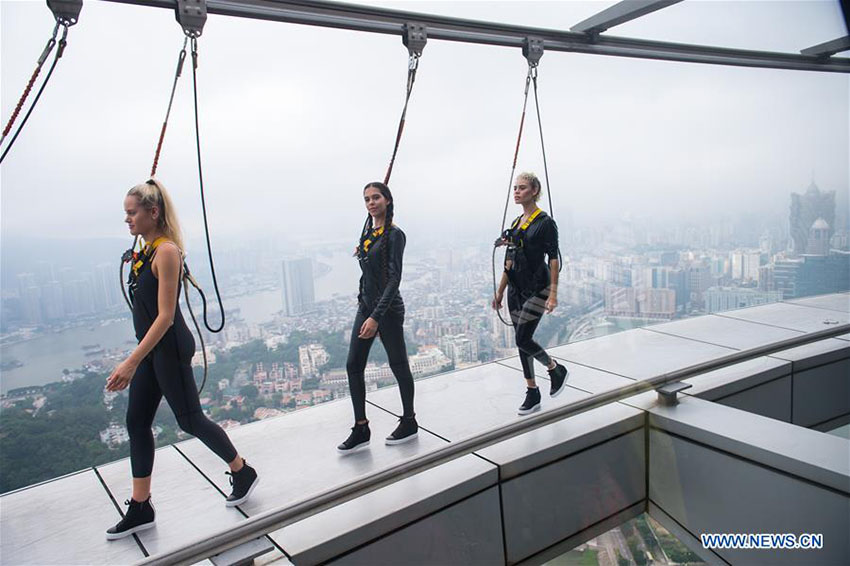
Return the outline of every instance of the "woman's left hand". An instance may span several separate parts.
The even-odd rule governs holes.
[[[550,295],[546,302],[545,307],[547,313],[551,313],[557,306],[558,302],[556,297]]]
[[[134,364],[129,358],[116,367],[106,382],[106,391],[119,391],[127,388],[137,369],[137,364]]]
[[[374,318],[368,317],[364,322],[361,327],[358,337],[361,339],[369,339],[375,336],[378,329],[378,323]]]

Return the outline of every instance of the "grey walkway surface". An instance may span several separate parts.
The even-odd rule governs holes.
[[[118,509],[130,493],[129,460],[114,462],[0,496],[0,559],[3,564],[128,564],[149,555],[165,553],[188,540],[219,531],[250,516],[286,505],[416,455],[517,419],[516,409],[523,399],[525,384],[517,357],[416,381],[416,411],[421,430],[418,440],[399,446],[385,446],[382,439],[394,429],[402,407],[396,387],[369,393],[367,410],[373,435],[370,450],[342,457],[334,449],[347,435],[353,418],[349,400],[344,399],[232,429],[229,433],[238,450],[260,473],[261,481],[251,500],[240,508],[225,508],[224,497],[229,491],[225,465],[195,439],[157,450],[152,497],[158,511],[156,527],[132,538],[107,543],[103,531],[119,519]],[[619,423],[606,434],[621,435],[626,443],[644,418],[640,400],[597,409],[485,449],[270,534],[277,555],[314,562],[333,558],[329,540],[351,549],[374,539],[384,529],[398,528],[439,509],[445,502],[468,499],[471,504],[487,506],[485,492],[502,480],[535,468],[540,451],[556,449],[568,437],[591,446],[596,441],[575,431],[594,428],[593,422]],[[652,326],[548,349],[571,370],[567,389],[557,399],[549,399],[545,368],[536,363],[545,410],[662,373],[721,357],[733,352],[826,328],[850,320],[850,295],[842,294],[796,300]],[[692,394],[712,390],[716,395],[736,393],[737,371],[770,382],[803,354],[790,351],[694,378]],[[834,360],[836,350],[847,349],[847,336],[808,347],[825,361]]]

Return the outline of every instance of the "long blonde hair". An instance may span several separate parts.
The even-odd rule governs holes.
[[[158,227],[166,237],[177,245],[182,255],[184,255],[184,249],[182,236],[175,208],[169,194],[162,183],[152,178],[147,181],[132,187],[126,195],[136,197],[142,207],[149,211],[154,207],[158,207],[160,214],[158,218]]]

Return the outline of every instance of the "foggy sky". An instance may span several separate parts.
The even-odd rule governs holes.
[[[850,78],[845,74],[736,68],[551,52],[544,55],[540,67],[540,96],[556,216],[568,210],[578,224],[622,215],[702,219],[743,211],[787,211],[790,191],[803,192],[813,178],[821,189],[848,193]],[[207,204],[215,239],[284,235],[319,241],[352,237],[363,221],[362,185],[384,177],[403,100],[408,52],[397,37],[210,15],[200,42],[199,92]],[[147,179],[183,35],[170,10],[86,1],[78,24],[70,29],[68,48],[30,121],[0,170],[2,246],[13,244],[16,235],[59,237],[125,237],[121,200],[130,186]],[[391,185],[396,197],[396,220],[412,238],[428,238],[430,230],[494,235],[501,219],[521,107],[526,63],[519,50],[430,40],[424,52]],[[838,2],[686,2],[612,29],[607,35],[791,52],[846,35]],[[52,29],[52,17],[44,2],[0,2],[2,69],[0,113],[4,126]],[[172,192],[188,238],[202,236],[194,147],[190,70],[188,65],[180,82],[157,175]],[[382,6],[471,18],[565,29],[615,2],[385,2]],[[518,169],[544,173],[531,102]]]

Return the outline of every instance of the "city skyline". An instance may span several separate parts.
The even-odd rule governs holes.
[[[618,223],[611,232],[574,232],[571,225],[562,230],[562,247],[568,260],[579,261],[586,255],[598,257],[615,256],[614,250],[646,245],[664,248],[726,251],[725,267],[711,269],[713,275],[724,272],[731,275],[731,280],[756,282],[767,292],[766,279],[772,284],[772,273],[762,273],[777,252],[792,259],[802,255],[797,248],[802,246],[809,255],[828,255],[831,242],[837,249],[846,249],[849,235],[840,225],[846,221],[846,216],[836,212],[835,191],[822,191],[812,182],[803,194],[793,192],[789,195],[791,204],[786,229],[767,223],[736,236],[741,223],[722,226],[709,226],[707,232],[690,232],[681,225],[642,226],[631,219]],[[15,264],[4,258],[3,298],[8,299],[18,293],[20,318],[34,324],[57,322],[65,317],[103,313],[121,314],[123,309],[112,263],[94,259],[87,264],[62,265],[50,258],[23,253],[29,264]],[[292,316],[308,309],[315,300],[312,282],[330,267],[319,267],[323,247],[292,247],[268,242],[265,250],[252,251],[232,241],[219,255],[219,270],[224,276],[224,292],[228,295],[228,278],[253,277],[257,288],[272,285],[281,288],[283,312]],[[678,285],[669,272],[656,266],[623,275],[615,275],[614,282],[629,287],[670,288]],[[661,310],[671,315],[687,301],[682,292],[672,298],[654,290],[646,296],[626,296],[621,292],[606,292],[610,300],[633,304],[646,300],[664,306]],[[800,235],[803,225],[812,224],[818,247],[806,246],[806,238]],[[347,248],[345,243],[339,242],[323,251],[336,253]],[[202,280],[206,279],[206,265],[193,267]],[[263,278],[272,268],[269,264],[277,261],[277,276]],[[423,252],[423,247],[412,246],[413,254]],[[627,311],[613,307],[610,313]],[[605,245],[613,245],[614,249],[606,251]],[[790,287],[785,287],[786,294],[793,293]],[[241,294],[247,289],[240,283]],[[828,223],[839,224],[838,230]],[[428,245],[440,242],[438,237]],[[320,271],[314,275],[314,264]]]
[[[835,217],[834,202],[812,223],[813,234],[821,233],[820,248],[801,255],[795,253],[791,229],[795,216],[792,209],[783,221],[761,219],[763,223],[731,223],[701,227],[628,221],[562,233],[561,244],[565,260],[560,279],[559,312],[540,329],[554,345],[585,337],[613,321],[634,321],[641,324],[689,317],[850,288],[850,254],[847,231],[823,229],[820,216]],[[232,241],[217,253],[217,271],[229,322],[223,334],[204,333],[208,356],[260,338],[270,347],[286,342],[291,332],[347,332],[355,302],[359,268],[347,252],[349,242],[301,247],[268,242],[251,248]],[[405,328],[413,344],[431,348],[455,362],[471,363],[503,354],[513,348],[511,328],[502,326],[487,305],[491,291],[488,245],[480,242],[454,243],[449,252],[435,241],[407,249],[405,273],[401,288],[410,313]],[[16,273],[12,285],[4,285],[2,298],[5,350],[10,345],[53,333],[75,333],[74,328],[115,323],[127,314],[117,288],[116,265],[108,262],[64,267],[40,256],[32,256],[29,270]],[[101,353],[107,366],[118,354],[112,342],[85,356]],[[206,264],[192,268],[207,289]],[[24,375],[10,363],[4,370],[16,372],[16,382]],[[290,290],[288,300],[285,266],[290,264]],[[301,257],[295,263],[280,257]],[[97,341],[78,336],[87,345]],[[791,193],[788,201],[794,201],[800,194]],[[63,362],[65,367],[75,367],[75,362]]]

